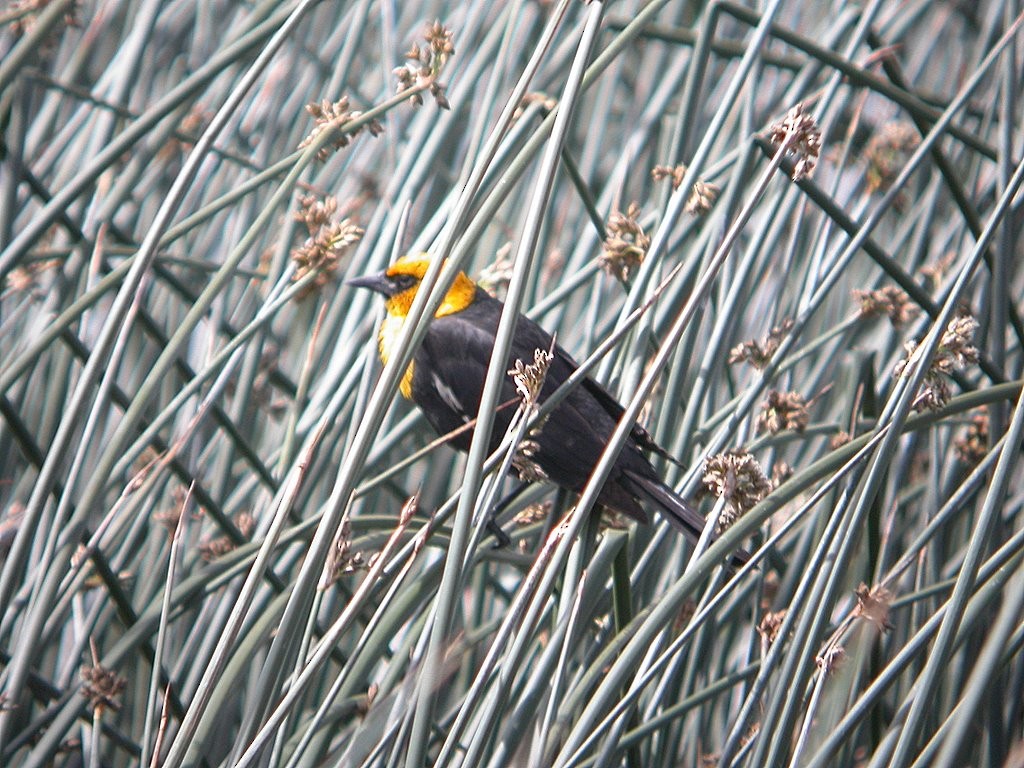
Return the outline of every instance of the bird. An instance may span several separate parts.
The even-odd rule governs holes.
[[[470,426],[476,418],[503,305],[460,270],[437,309],[423,339],[399,382],[399,392],[418,407],[432,427],[441,435],[452,434],[451,445],[467,452],[473,435]],[[551,412],[538,431],[530,434],[530,460],[534,470],[558,487],[580,494],[624,413],[624,408],[600,383],[586,376]],[[643,504],[650,505],[694,543],[705,528],[705,518],[665,482],[644,453],[653,453],[673,460],[641,425],[634,424],[595,503],[642,523],[650,522]],[[383,295],[386,313],[378,332],[378,353],[384,365],[391,358],[408,313],[432,260],[428,253],[404,255],[380,273],[350,278],[346,284]],[[538,400],[540,405],[579,368],[573,358],[537,323],[521,314],[517,315],[508,364],[533,361],[537,350],[550,352],[550,360]],[[511,422],[515,408],[498,407],[488,450],[496,451]],[[502,383],[499,404],[519,403],[514,382],[507,376]],[[745,562],[746,554],[741,551],[733,555],[734,564]]]

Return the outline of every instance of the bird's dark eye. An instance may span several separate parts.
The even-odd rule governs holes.
[[[403,291],[409,289],[418,283],[418,280],[414,276],[406,274],[400,274],[392,277],[392,282],[398,291]]]

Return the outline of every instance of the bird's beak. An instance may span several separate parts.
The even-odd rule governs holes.
[[[361,276],[350,279],[346,281],[346,285],[359,288],[366,288],[385,295],[391,295],[393,288],[390,281],[383,272],[378,274]]]

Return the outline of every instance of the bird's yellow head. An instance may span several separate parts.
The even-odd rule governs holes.
[[[381,359],[386,365],[401,334],[405,319],[431,262],[429,254],[405,255],[382,273],[355,278],[348,281],[348,285],[367,288],[384,295],[387,315],[379,330],[378,346]],[[464,273],[459,272],[435,313],[436,318],[454,314],[463,310],[473,302],[476,296],[476,285]],[[414,372],[414,363],[410,363],[400,383],[400,392],[407,398],[412,398],[412,384]]]
[[[403,318],[407,315],[431,261],[429,253],[403,256],[380,274],[360,277],[348,281],[349,285],[368,288],[382,294],[385,298],[385,305],[389,316]],[[463,272],[459,272],[435,313],[436,318],[460,312],[472,303],[476,295],[476,285]]]

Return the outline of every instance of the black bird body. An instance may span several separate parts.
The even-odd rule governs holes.
[[[476,417],[503,304],[483,291],[461,273],[436,314],[401,384],[402,393],[418,405],[433,428],[442,435],[455,431]],[[529,437],[536,445],[530,457],[552,483],[577,493],[583,489],[625,409],[599,383],[587,377],[552,411],[538,433]],[[635,424],[596,502],[642,522],[648,521],[640,500],[657,507],[680,530],[694,540],[704,528],[704,518],[664,483],[642,451],[652,451],[666,456],[643,428]],[[430,260],[425,257],[404,257],[382,274],[354,279],[349,284],[370,288],[385,295],[388,311],[379,338],[381,357],[386,361]],[[553,354],[539,399],[542,404],[578,367],[574,360],[536,323],[522,315],[518,317],[507,367],[511,368],[517,359],[532,364],[536,350],[549,351]],[[497,448],[514,414],[515,406],[498,408],[490,446],[492,451]],[[510,376],[503,381],[499,402],[519,401]],[[464,430],[450,441],[457,449],[468,450],[473,430]]]

